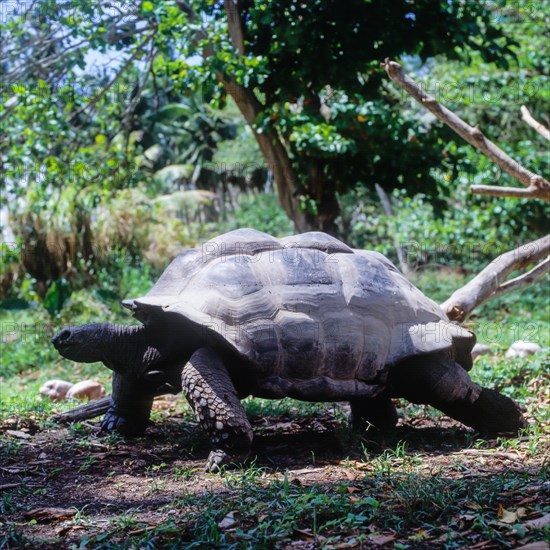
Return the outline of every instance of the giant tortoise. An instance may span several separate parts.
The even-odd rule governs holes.
[[[221,465],[242,459],[250,450],[252,431],[240,400],[248,396],[275,399],[287,397],[308,401],[349,401],[353,426],[369,423],[380,428],[394,427],[398,419],[392,398],[404,398],[415,403],[430,404],[456,420],[481,432],[514,432],[524,425],[523,417],[513,400],[473,383],[467,372],[472,367],[471,350],[475,342],[474,334],[450,322],[438,305],[413,286],[386,257],[376,252],[352,249],[337,239],[316,231],[279,239],[252,229],[239,229],[178,254],[146,296],[122,302],[142,324],[131,326],[97,323],[63,329],[54,336],[53,344],[64,357],[81,362],[101,361],[114,371],[112,405],[102,420],[102,428],[130,434],[142,434],[147,424],[155,394],[183,391],[213,446],[206,467],[215,470]]]

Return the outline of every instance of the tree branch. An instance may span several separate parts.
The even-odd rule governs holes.
[[[520,109],[522,115],[522,119],[530,126],[534,129],[540,134],[548,140],[550,140],[550,130],[540,123],[534,119],[527,108],[523,105]]]
[[[76,117],[96,104],[122,76],[135,59],[142,53],[142,50],[149,41],[154,37],[155,33],[153,32],[141,43],[136,48],[132,55],[128,58],[112,80],[105,86],[101,90],[89,103],[75,112],[69,117],[69,121],[71,121]]]
[[[531,186],[527,188],[504,187],[485,185],[471,185],[470,190],[473,194],[499,197],[520,198],[539,198],[547,200],[547,191],[543,188],[535,186]]]
[[[83,405],[62,413],[55,415],[53,419],[61,423],[68,423],[77,422],[97,417],[107,412],[112,404],[112,400],[110,395],[98,400],[92,401]]]
[[[106,413],[113,403],[111,394],[100,399],[95,400],[65,412],[53,416],[54,420],[61,423],[69,423],[82,421],[100,416]],[[160,389],[155,392],[154,396],[157,397],[163,395],[176,393],[174,391]]]
[[[537,240],[500,255],[496,258],[467,284],[453,293],[451,297],[440,305],[451,321],[462,322],[477,306],[495,296],[497,292],[501,294],[520,287],[520,282],[514,282],[525,277],[533,277],[533,273],[538,276],[542,276],[541,270],[547,269],[545,261],[530,272],[508,282],[504,282],[506,277],[512,272],[525,266],[545,258],[550,254],[550,237],[548,235]]]
[[[224,7],[228,20],[228,28],[231,40],[238,52],[240,56],[245,55],[244,36],[240,15],[239,4],[239,0],[224,0]]]
[[[396,62],[387,59],[382,64],[391,80],[403,89],[424,107],[452,129],[466,141],[489,158],[503,170],[519,182],[526,186],[531,191],[527,196],[534,198],[541,198],[550,202],[550,183],[543,177],[528,170],[518,163],[482,134],[479,128],[470,126],[454,113],[440,104],[431,96],[424,91],[421,86],[403,72],[402,67]],[[484,186],[485,195],[489,186]],[[518,196],[512,194],[507,196]]]
[[[512,291],[520,289],[533,283],[542,276],[550,271],[550,256],[545,259],[545,260],[529,271],[521,275],[502,284],[493,294],[490,298],[493,298]]]

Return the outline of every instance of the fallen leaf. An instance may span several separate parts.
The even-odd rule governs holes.
[[[516,523],[518,518],[517,513],[506,509],[499,504],[498,511],[498,516],[499,520],[503,523],[510,524]]]
[[[518,518],[524,518],[527,514],[527,509],[523,507],[518,507],[518,508],[516,511]]]
[[[413,541],[414,542],[419,542],[427,538],[428,534],[428,530],[426,529],[420,529],[414,532],[410,537],[409,535],[409,540]]]
[[[59,536],[64,536],[68,533],[72,531],[80,530],[84,529],[84,527],[79,525],[65,525],[55,530],[56,534]]]
[[[485,547],[494,545],[493,544],[493,541],[489,540],[485,540],[473,545],[468,547],[469,549],[470,550],[479,550]]]
[[[348,486],[347,488],[347,492],[350,493],[354,493],[360,490],[359,488],[352,486]]]
[[[235,512],[231,511],[233,512],[229,512],[218,524],[219,529],[228,529],[233,526],[237,523],[237,521],[234,516],[235,516]]]
[[[376,535],[370,535],[368,538],[369,542],[370,542],[376,545],[380,545],[381,546],[391,542],[396,538],[394,534],[378,534]]]
[[[24,432],[20,430],[6,430],[6,432],[5,433],[14,437],[21,439],[30,439],[31,437],[29,434]]]
[[[25,516],[38,522],[48,522],[65,520],[70,518],[77,514],[75,509],[67,509],[51,507],[40,507],[24,513]]]
[[[348,470],[344,470],[344,473],[347,478],[351,481],[353,481],[355,480],[357,476],[355,473]]]
[[[315,538],[311,530],[307,529],[302,529],[294,528],[293,531],[298,534],[303,536],[302,537],[307,541],[313,541],[316,539]]]
[[[526,497],[519,502],[518,505],[521,505],[531,503],[536,501],[539,497],[540,496],[536,495],[531,497]]]
[[[540,528],[550,524],[550,514],[547,514],[543,516],[542,517],[526,521],[524,525],[529,528]]]
[[[531,493],[534,492],[540,492],[545,491],[545,490],[550,488],[550,481],[547,481],[543,483],[543,484],[531,486],[525,488],[525,492]]]

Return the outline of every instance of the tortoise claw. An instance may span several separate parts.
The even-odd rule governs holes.
[[[217,473],[221,471],[224,466],[234,466],[238,464],[242,464],[248,456],[248,454],[239,455],[237,456],[228,454],[228,453],[221,449],[216,449],[211,451],[206,462],[205,469],[206,472]]]
[[[104,416],[100,425],[101,431],[104,432],[116,432],[129,437],[134,437],[142,435],[145,431],[147,424],[146,422],[133,421],[121,415],[114,410],[109,409]]]

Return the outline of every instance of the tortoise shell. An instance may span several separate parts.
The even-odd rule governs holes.
[[[470,332],[450,323],[440,307],[409,282],[389,260],[377,252],[352,249],[340,241],[324,233],[312,232],[278,239],[253,229],[239,229],[212,239],[202,246],[184,251],[175,258],[149,292],[143,297],[123,302],[141,322],[151,323],[166,313],[175,313],[221,337],[235,352],[252,363],[259,377],[274,377],[278,380],[309,380],[322,378],[331,380],[367,382],[377,380],[388,366],[410,356],[448,350],[465,369],[471,368],[471,351],[476,337]]]

